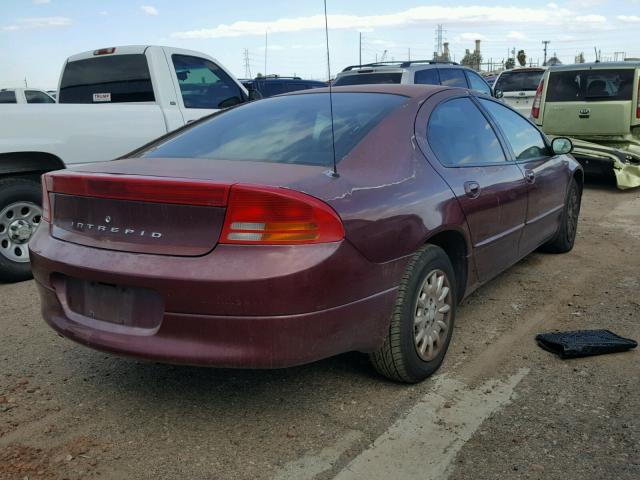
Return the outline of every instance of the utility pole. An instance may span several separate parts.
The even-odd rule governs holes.
[[[435,54],[435,60],[442,58],[443,52],[443,33],[447,33],[443,28],[443,24],[438,24],[436,29],[435,40],[435,46],[434,50]]]
[[[547,52],[548,44],[551,42],[549,41],[545,40],[541,42],[544,44],[544,57],[543,66],[546,66],[547,62]]]
[[[244,56],[245,78],[252,78],[251,69],[250,65],[249,52],[247,48],[245,48],[244,51]]]
[[[411,55],[410,46],[408,49],[408,61],[411,61]]]
[[[264,75],[266,78],[267,74],[267,60],[268,40],[268,32],[266,29],[265,34],[265,43],[264,62]]]
[[[359,64],[361,67],[362,63],[362,32],[359,32]]]

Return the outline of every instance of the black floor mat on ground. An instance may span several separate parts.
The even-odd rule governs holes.
[[[619,352],[628,350],[637,347],[638,343],[633,340],[621,337],[608,330],[585,330],[551,333],[538,334],[535,338],[539,346],[544,349],[557,354],[562,358],[570,358]]]

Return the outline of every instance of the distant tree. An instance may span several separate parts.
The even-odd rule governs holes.
[[[256,78],[260,78],[263,77],[263,74],[259,72],[256,74]]]
[[[506,70],[513,69],[515,66],[515,60],[512,58],[508,58],[505,62],[504,66]]]
[[[517,59],[520,66],[526,66],[526,55],[524,50],[519,50],[517,54]]]

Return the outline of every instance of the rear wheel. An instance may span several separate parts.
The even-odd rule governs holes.
[[[560,227],[554,238],[541,247],[542,251],[553,253],[564,253],[569,251],[573,248],[577,231],[577,227],[581,203],[581,191],[575,179],[572,179],[568,189],[567,196],[561,219]]]
[[[418,251],[411,261],[400,285],[387,336],[381,348],[370,356],[373,365],[381,374],[393,380],[410,383],[415,383],[423,380],[435,372],[442,363],[450,342],[453,330],[456,308],[455,275],[449,258],[441,248],[433,245],[427,245]]]
[[[32,277],[29,259],[28,242],[40,223],[42,214],[41,203],[41,189],[39,183],[31,180],[18,178],[0,179],[0,281],[9,282],[14,282],[26,280]]]

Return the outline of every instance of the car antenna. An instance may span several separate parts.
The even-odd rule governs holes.
[[[331,127],[332,145],[333,159],[333,170],[326,173],[333,177],[339,177],[337,170],[337,165],[335,143],[334,120],[333,109],[332,92],[331,71],[330,64],[329,41],[327,11],[327,4],[326,0],[323,0],[324,2],[325,31],[326,46],[329,89],[329,99],[330,107]]]

